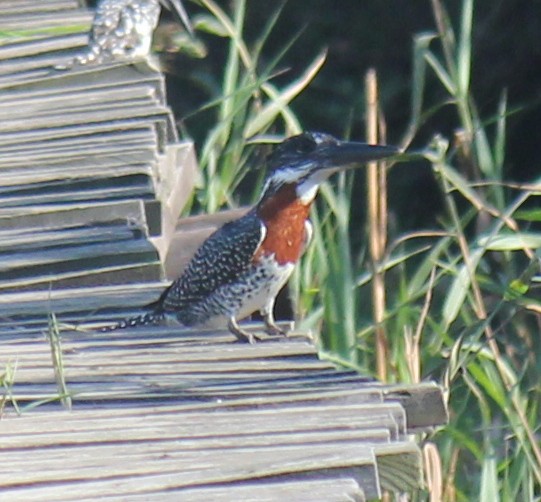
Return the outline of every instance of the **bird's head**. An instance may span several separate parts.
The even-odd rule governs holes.
[[[399,150],[395,147],[380,145],[372,145],[356,142],[341,141],[328,134],[316,132],[306,132],[289,138],[278,145],[268,159],[268,172],[263,191],[261,202],[271,198],[285,188],[294,188],[296,196],[305,204],[310,204],[313,200],[321,183],[334,173],[347,169],[359,167],[367,162],[381,159],[398,154]]]

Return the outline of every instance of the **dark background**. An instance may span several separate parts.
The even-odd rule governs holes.
[[[292,104],[306,129],[323,130],[340,136],[351,129],[351,136],[363,138],[363,88],[364,74],[369,67],[377,68],[382,103],[388,124],[389,142],[399,141],[409,121],[413,35],[423,32],[435,31],[430,0],[306,0],[290,0],[286,4],[266,46],[262,63],[275,56],[287,41],[300,34],[297,40],[283,59],[278,68],[291,71],[276,79],[277,83],[290,81],[304,69],[322,49],[328,48],[328,57],[324,67],[306,91]],[[474,44],[472,78],[473,94],[482,117],[488,120],[495,114],[502,91],[507,89],[510,110],[521,108],[508,118],[508,150],[507,161],[508,177],[519,180],[529,180],[539,172],[537,158],[541,136],[541,31],[541,0],[476,0],[474,18]],[[208,56],[201,61],[178,55],[174,64],[183,74],[169,76],[169,91],[176,116],[181,119],[200,107],[205,102],[216,97],[212,92],[219,88],[227,46],[226,40],[199,33],[208,48]],[[245,33],[247,42],[256,40],[265,23],[280,4],[258,0],[249,0]],[[416,143],[422,145],[437,131],[451,138],[458,120],[451,106],[437,113],[419,133]],[[204,138],[210,118],[197,114],[185,121],[190,133],[197,142]],[[426,89],[426,101],[428,105],[440,102],[448,96],[429,71],[429,84]],[[461,1],[455,0],[445,2],[456,30],[459,25]],[[191,17],[203,11],[189,2],[184,2]],[[226,10],[230,2],[218,1]]]
[[[430,0],[290,0],[283,2],[268,2],[261,0],[248,0],[245,38],[248,43],[256,41],[268,19],[282,5],[283,10],[263,52],[262,64],[273,58],[288,41],[299,36],[278,67],[287,72],[275,80],[276,85],[290,81],[306,67],[322,49],[328,49],[328,57],[324,67],[307,90],[292,105],[306,129],[324,130],[339,136],[350,130],[353,137],[363,137],[363,81],[366,70],[373,66],[378,72],[382,103],[389,127],[389,142],[399,141],[409,120],[411,83],[412,39],[418,33],[436,31]],[[495,114],[501,92],[507,89],[511,114],[508,120],[508,152],[506,165],[508,177],[517,180],[530,180],[539,172],[537,158],[541,136],[541,34],[541,0],[475,0],[472,81],[473,94],[482,116],[488,120]],[[214,120],[211,113],[193,113],[206,103],[218,97],[228,41],[198,31],[197,36],[207,46],[208,54],[204,59],[196,59],[180,54],[169,60],[167,65],[173,72],[167,76],[170,103],[180,121],[187,117],[185,124],[190,135],[200,144]],[[416,143],[423,145],[437,131],[451,138],[458,121],[453,109],[449,107],[436,114],[419,133]],[[430,75],[425,97],[428,104],[440,102],[447,96],[435,78]],[[443,0],[452,18],[455,31],[459,29],[461,0]],[[190,18],[195,19],[206,10],[191,1],[183,0]],[[224,9],[230,13],[231,1],[215,0]],[[164,10],[161,17],[170,19],[170,14]],[[88,0],[89,6],[94,7],[97,0]]]
[[[348,135],[357,140],[364,138],[363,116],[364,78],[367,68],[374,67],[378,73],[381,102],[388,126],[388,143],[400,142],[409,122],[412,66],[413,38],[416,34],[436,31],[430,0],[289,0],[284,3],[248,0],[245,39],[249,45],[255,43],[274,12],[282,6],[282,12],[263,50],[261,65],[262,69],[295,37],[295,42],[276,68],[285,72],[272,81],[279,87],[295,79],[324,48],[328,50],[327,62],[313,82],[291,105],[305,129],[326,131],[341,137]],[[530,182],[539,176],[541,129],[541,0],[475,0],[473,39],[472,93],[482,118],[490,123],[496,115],[499,100],[504,90],[508,93],[508,110],[505,179]],[[216,121],[215,110],[198,111],[204,105],[220,97],[228,40],[197,31],[197,37],[207,47],[207,56],[201,60],[181,54],[167,57],[166,66],[170,71],[167,77],[168,98],[181,128],[200,146]],[[398,170],[389,178],[391,210],[400,216],[402,231],[430,225],[430,217],[438,214],[440,207],[438,192],[428,165],[412,165],[406,170]],[[414,147],[424,147],[435,133],[440,133],[451,140],[459,121],[454,107],[449,105],[440,108],[420,129],[413,143]],[[440,104],[449,97],[434,75],[428,70],[424,109]],[[461,0],[446,0],[445,4],[457,33],[460,25]],[[192,20],[207,12],[194,2],[183,0]],[[227,12],[231,11],[232,1],[216,0]],[[431,45],[438,54],[439,44],[436,39]],[[170,18],[170,14],[164,10],[161,18]]]

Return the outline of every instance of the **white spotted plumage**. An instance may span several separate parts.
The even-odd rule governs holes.
[[[161,10],[161,4],[165,5],[184,25],[188,31],[192,30],[189,20],[180,0],[101,0],[97,5],[89,37],[88,45],[82,53],[77,55],[70,64],[63,66],[58,66],[58,69],[66,69],[73,66],[119,62],[131,62],[145,58],[149,55],[154,31],[158,23]]]

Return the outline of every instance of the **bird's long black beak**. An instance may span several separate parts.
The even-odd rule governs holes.
[[[316,153],[317,159],[321,165],[321,169],[334,169],[339,170],[358,167],[368,162],[391,157],[401,153],[397,147],[385,145],[373,145],[357,142],[348,142],[342,141],[335,144],[330,145],[322,149]]]
[[[190,21],[186,11],[183,6],[180,0],[160,0],[160,3],[165,7],[172,12],[172,13],[185,27],[188,32],[193,36],[193,29]]]

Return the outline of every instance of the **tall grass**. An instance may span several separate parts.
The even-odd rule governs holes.
[[[215,125],[209,132],[201,148],[199,161],[203,177],[197,201],[206,211],[215,212],[219,207],[236,205],[232,195],[248,169],[247,161],[252,152],[254,143],[277,140],[267,136],[280,129],[287,135],[298,134],[302,130],[298,120],[290,107],[291,101],[303,91],[321,68],[326,58],[324,53],[317,55],[300,76],[294,77],[288,85],[278,89],[271,81],[283,56],[297,36],[283,45],[265,64],[261,63],[260,58],[268,37],[279,17],[281,8],[277,7],[275,15],[269,19],[259,38],[249,47],[243,36],[247,0],[234,0],[230,15],[212,0],[201,0],[200,4],[209,12],[198,16],[194,20],[194,28],[228,40],[228,51],[219,91],[205,108],[211,108],[215,114]]]
[[[489,117],[480,117],[471,88],[472,47],[474,0],[463,0],[460,19],[454,26],[441,0],[431,0],[435,32],[416,35],[413,44],[411,118],[401,144],[406,148],[416,137],[417,131],[444,108],[456,110],[455,136],[447,139],[437,134],[423,152],[441,191],[445,210],[438,227],[407,234],[397,233],[388,241],[385,217],[386,198],[385,179],[400,167],[373,166],[369,177],[368,210],[372,223],[367,244],[360,250],[352,246],[352,232],[366,233],[365,226],[351,221],[352,173],[342,174],[331,184],[325,184],[313,215],[314,240],[289,285],[303,327],[315,328],[320,334],[321,352],[338,363],[377,375],[391,382],[416,382],[424,378],[436,379],[444,385],[451,415],[449,425],[425,441],[425,456],[429,491],[415,495],[418,500],[481,501],[533,500],[541,495],[541,458],[539,432],[541,392],[540,341],[539,335],[541,307],[539,299],[541,233],[533,232],[531,223],[541,221],[539,198],[539,180],[527,186],[504,181],[507,99],[504,91],[497,107]],[[259,68],[259,58],[266,39],[278,17],[272,18],[253,48],[242,39],[246,2],[236,0],[230,16],[208,0],[204,1],[217,33],[229,40],[229,52],[220,94],[213,103],[217,124],[205,140],[201,157],[205,180],[198,200],[208,211],[235,202],[229,198],[246,171],[251,145],[273,130],[289,135],[302,129],[291,108],[291,99],[304,90],[324,61],[321,55],[286,89],[275,89],[270,81],[283,50],[268,67]],[[385,126],[373,74],[367,83],[370,139],[384,141]],[[424,102],[428,79],[439,84],[447,96],[439,102]]]
[[[437,32],[418,36],[414,43],[411,122],[402,142],[405,147],[414,139],[419,126],[444,107],[454,107],[457,118],[455,138],[436,136],[424,152],[439,185],[446,206],[440,229],[399,236],[389,244],[382,255],[373,252],[386,237],[372,230],[366,248],[355,256],[350,239],[350,184],[341,179],[334,189],[328,186],[321,192],[326,204],[319,207],[314,248],[306,256],[298,276],[304,290],[321,289],[321,296],[309,299],[311,313],[304,324],[321,328],[321,346],[333,359],[375,373],[392,381],[417,381],[421,377],[435,378],[444,383],[451,413],[450,425],[433,437],[427,448],[432,468],[431,485],[446,500],[533,500],[541,495],[541,456],[538,426],[540,422],[540,303],[535,291],[540,278],[541,234],[531,231],[531,222],[541,220],[538,200],[529,211],[521,208],[541,195],[538,184],[523,186],[504,181],[507,98],[505,92],[492,116],[480,118],[471,89],[472,39],[474,0],[463,0],[460,23],[454,28],[441,0],[431,1]],[[448,95],[441,103],[424,104],[424,87],[431,72]],[[372,310],[364,307],[370,298]]]

